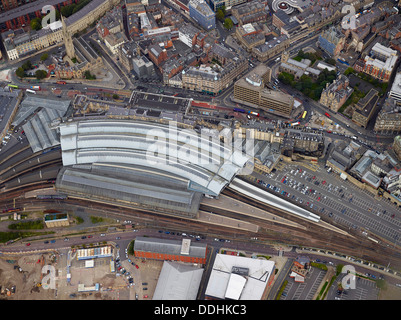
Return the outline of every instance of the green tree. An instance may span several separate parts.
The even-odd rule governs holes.
[[[89,70],[88,70],[84,72],[84,77],[89,80],[95,80],[96,78],[96,76],[91,74]]]
[[[229,30],[233,27],[233,23],[231,19],[230,18],[226,18],[224,21],[224,22],[223,26],[228,30]]]
[[[119,99],[119,95],[115,93],[114,93],[112,97],[114,98],[112,99]]]
[[[347,76],[352,73],[354,73],[354,69],[352,67],[348,67],[344,72],[344,75]]]
[[[36,78],[40,80],[41,79],[43,79],[47,77],[47,71],[43,70],[37,70],[35,73]]]
[[[46,53],[45,53],[41,56],[40,60],[43,61],[44,61],[48,58],[48,54]]]
[[[21,78],[25,77],[25,72],[23,68],[21,67],[19,67],[16,71],[16,75]]]
[[[223,11],[224,10],[218,9],[216,13],[216,18],[222,22],[224,21],[225,15]]]
[[[40,30],[42,28],[41,19],[41,18],[36,17],[31,20],[30,25],[32,30]]]
[[[21,66],[24,71],[31,70],[32,68],[32,64],[30,60],[27,61]]]

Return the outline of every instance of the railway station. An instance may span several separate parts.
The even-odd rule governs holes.
[[[187,130],[178,126],[169,126],[162,124],[143,121],[108,120],[71,121],[59,125],[62,154],[63,168],[58,175],[56,186],[58,191],[78,197],[100,201],[124,203],[138,205],[151,209],[160,208],[171,213],[181,214],[196,217],[202,195],[216,197],[242,169],[252,162],[252,158],[236,148],[230,148],[219,141],[209,141],[208,136],[201,135],[192,130]]]

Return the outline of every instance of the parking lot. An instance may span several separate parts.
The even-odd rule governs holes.
[[[356,284],[355,289],[344,289],[335,284],[341,283],[341,282],[345,274],[343,274],[337,278],[336,283],[332,285],[329,291],[327,296],[327,300],[377,300],[380,291],[377,287],[376,282],[371,280],[358,277],[356,277]]]
[[[400,212],[399,208],[392,205],[386,200],[382,198],[376,198],[366,190],[362,190],[346,180],[342,180],[337,174],[330,172],[326,169],[311,165],[305,166],[298,164],[288,164],[285,166],[281,165],[274,173],[264,175],[260,175],[259,184],[274,193],[286,198],[290,201],[310,210],[315,213],[333,220],[341,224],[367,235],[367,232],[371,231],[392,241],[397,241],[400,237],[401,220],[399,220]]]
[[[286,279],[288,282],[279,300],[313,300],[314,297],[327,272],[317,268],[312,267],[305,279],[305,282],[301,283],[294,282],[294,279],[289,277],[289,274]]]

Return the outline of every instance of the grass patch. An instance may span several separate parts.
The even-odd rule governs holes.
[[[285,280],[280,288],[280,289],[276,298],[276,300],[280,300],[282,294],[288,283],[288,282],[289,281]]]
[[[43,229],[44,227],[44,225],[43,220],[39,219],[40,220],[22,222],[14,223],[10,224],[8,227],[9,229],[14,230],[26,230],[39,229]]]
[[[100,223],[104,221],[104,219],[102,217],[90,216],[90,219],[93,224]]]

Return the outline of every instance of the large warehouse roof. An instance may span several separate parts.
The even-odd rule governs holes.
[[[203,136],[192,130],[183,129],[176,126],[142,121],[108,120],[85,120],[87,121],[68,122],[60,125],[60,137],[62,152],[63,165],[66,166],[78,164],[103,163],[139,165],[150,168],[157,168],[188,180],[190,188],[201,191],[206,194],[218,195],[221,191],[241,170],[251,158],[239,150],[230,148],[224,145],[217,139],[210,141],[209,136]]]
[[[221,254],[217,254],[215,260],[209,279],[205,294],[208,297],[220,299],[247,300],[260,300],[262,296],[275,267],[275,262],[262,259],[255,259],[243,257]]]
[[[207,244],[203,243],[195,242],[191,242],[189,247],[189,251],[182,252],[184,242],[179,240],[174,240],[154,238],[144,237],[137,237],[135,241],[134,247],[134,251],[139,251],[155,253],[174,255],[180,255],[184,254],[190,257],[204,258],[206,255]]]
[[[187,264],[169,261],[164,261],[163,265],[152,300],[196,300],[197,293],[199,288],[204,269]]]

